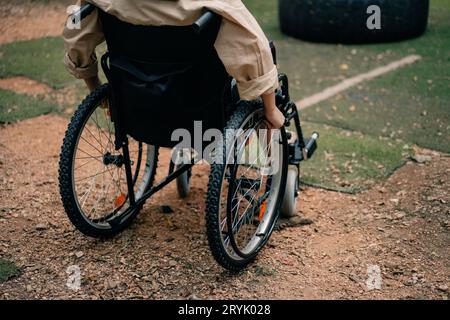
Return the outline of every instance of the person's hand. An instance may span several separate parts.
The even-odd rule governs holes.
[[[264,105],[264,110],[265,116],[267,121],[266,121],[269,129],[277,129],[281,128],[284,124],[285,122],[285,118],[283,114],[277,107],[275,101],[275,95],[274,91],[269,93],[263,94],[262,97]]]
[[[101,86],[101,82],[99,77],[98,76],[94,76],[94,77],[84,79],[86,85],[91,92],[93,91],[100,86]]]
[[[273,108],[265,108],[264,112],[265,114],[266,119],[268,123],[269,129],[277,129],[281,128],[284,124],[285,122],[285,118],[282,112],[276,107],[271,107]]]

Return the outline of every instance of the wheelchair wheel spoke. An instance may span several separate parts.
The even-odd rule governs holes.
[[[94,162],[92,161],[97,161],[102,162],[97,159],[93,158],[90,160],[89,160],[75,168],[74,171],[75,171],[82,168],[83,167],[88,164]]]
[[[85,193],[81,198],[80,200],[82,208],[84,205],[94,185],[96,180],[99,175],[105,172],[104,170],[103,172],[95,174],[92,178],[91,183],[90,181],[88,189]]]
[[[79,160],[90,159],[101,159],[104,157],[102,156],[91,156],[87,157],[76,157],[75,160]]]
[[[78,148],[77,151],[79,151],[88,156],[90,157],[88,158],[98,158],[96,159],[101,158],[104,156],[93,156],[89,153],[80,148]],[[78,159],[77,157],[76,159]]]
[[[103,148],[103,144],[102,146],[101,140],[100,142],[97,137],[92,133],[88,126],[86,126],[86,130],[95,141],[99,144],[100,148],[104,149]],[[87,140],[83,137],[80,137],[85,140]],[[88,143],[90,142],[85,141]]]
[[[82,178],[81,179],[76,181],[78,183],[87,179],[95,177],[101,174],[105,174],[103,173],[107,172],[107,169],[104,170],[100,172],[98,172],[92,175]]]
[[[95,124],[99,133],[100,140],[101,138],[101,134],[103,134],[107,140],[108,138],[108,137],[103,131],[101,127],[98,122],[97,114],[98,108],[94,111],[94,118],[93,116],[92,120]],[[109,120],[105,119],[105,122],[107,123],[111,122]]]
[[[102,148],[104,148],[102,141],[102,131],[103,131],[99,125],[98,122],[98,118],[97,114],[98,109],[96,109],[94,113],[95,117],[95,121],[98,133],[99,133],[99,142]]]

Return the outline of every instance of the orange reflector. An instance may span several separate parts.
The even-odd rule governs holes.
[[[126,195],[122,193],[114,200],[114,206],[117,208],[122,207],[126,200]]]
[[[246,146],[249,146],[252,142],[254,138],[254,137],[252,134],[246,141]]]
[[[260,207],[260,210],[258,220],[261,221],[263,220],[267,205],[267,200],[266,200],[264,201],[263,201]]]

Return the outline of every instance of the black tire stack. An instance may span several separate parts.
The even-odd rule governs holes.
[[[279,19],[282,32],[288,35],[307,41],[333,43],[371,43],[397,41],[417,37],[423,34],[427,27],[429,8],[429,0],[279,0]],[[371,29],[367,27],[367,21],[372,14],[366,11],[372,5],[379,6],[381,15],[381,29]]]

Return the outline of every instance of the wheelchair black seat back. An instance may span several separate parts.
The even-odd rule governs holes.
[[[295,202],[298,194],[300,162],[312,156],[316,147],[317,133],[308,140],[304,140],[297,106],[290,100],[287,75],[279,74],[280,87],[276,94],[276,104],[286,117],[286,125],[278,130],[267,130],[261,99],[250,102],[239,101],[235,81],[228,76],[214,48],[214,44],[221,22],[220,18],[207,11],[192,27],[152,27],[131,25],[100,11],[100,16],[109,52],[102,57],[102,66],[109,82],[89,94],[76,110],[68,126],[61,150],[59,168],[60,195],[67,215],[76,228],[88,236],[104,238],[115,236],[130,225],[150,197],[176,179],[179,196],[188,196],[190,171],[199,157],[193,157],[186,163],[176,164],[171,158],[167,177],[156,183],[155,175],[159,159],[159,147],[171,147],[178,142],[171,140],[173,130],[185,128],[192,133],[195,120],[202,121],[203,132],[209,128],[218,128],[222,136],[212,153],[224,155],[217,162],[212,162],[207,189],[205,211],[206,231],[211,252],[221,266],[234,271],[244,268],[254,259],[269,239],[279,215],[291,216],[297,213]],[[81,16],[94,10],[90,4],[81,9]],[[297,134],[286,132],[292,121]]]
[[[175,129],[182,128],[192,132],[194,121],[202,121],[203,131],[212,128],[224,129],[224,118],[224,107],[226,96],[230,91],[230,79],[214,48],[215,42],[220,25],[220,18],[213,19],[208,27],[201,32],[197,32],[190,26],[164,26],[160,27],[132,25],[102,11],[100,16],[109,52],[102,65],[110,83],[118,120],[122,129],[136,140],[164,147],[173,147],[177,142],[171,140],[171,134]],[[105,60],[109,57],[109,65]]]

